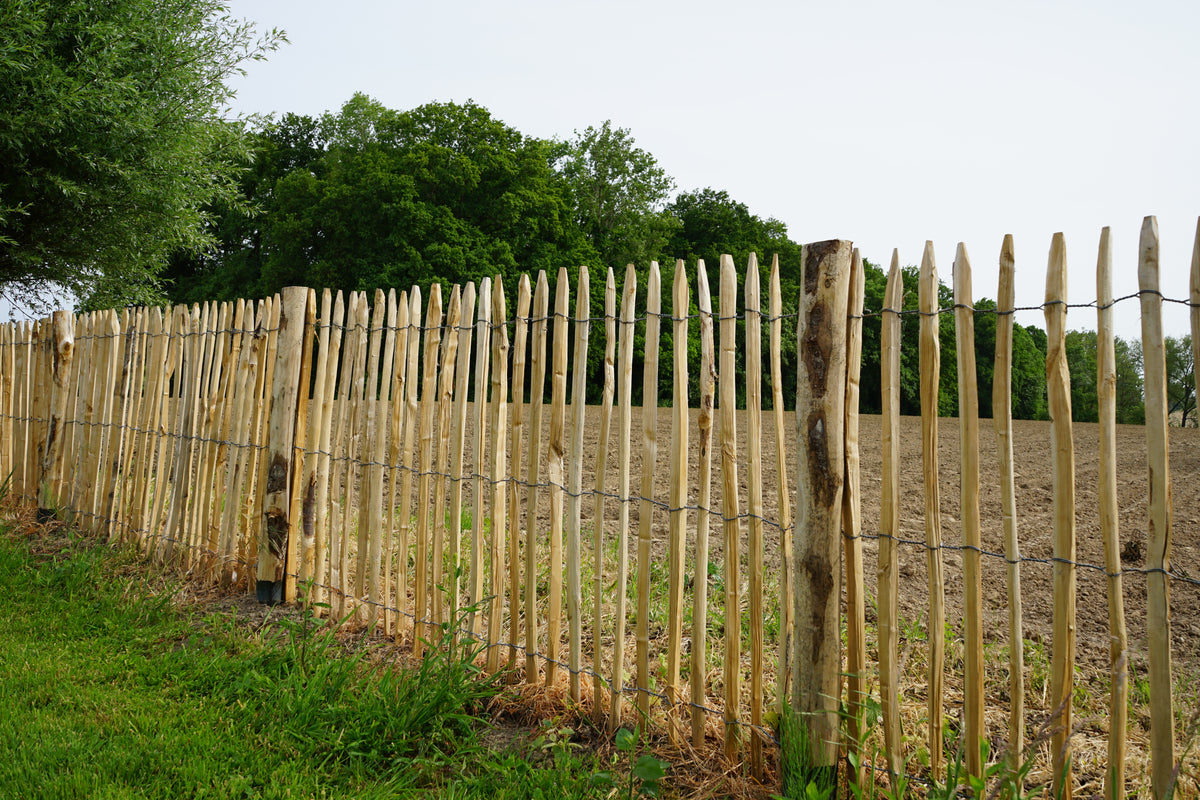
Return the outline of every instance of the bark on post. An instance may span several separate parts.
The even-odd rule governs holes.
[[[789,757],[785,762],[811,765],[817,775],[785,775],[785,788],[808,777],[835,784],[839,742],[840,656],[839,615],[842,496],[844,479],[844,416],[846,365],[847,306],[851,265],[851,243],[842,239],[806,245],[803,257],[803,280],[799,306],[797,390],[798,478],[797,522],[794,545],[795,625],[794,637],[792,719],[784,731],[800,741],[784,742],[785,752],[801,757],[798,762]]]
[[[261,530],[258,539],[257,580],[256,591],[259,603],[278,604],[283,600],[287,551],[290,535],[290,487],[296,453],[293,447],[296,429],[299,383],[309,291],[306,287],[285,287],[282,292],[282,305],[279,317],[278,344],[270,410],[267,446],[267,465]]]

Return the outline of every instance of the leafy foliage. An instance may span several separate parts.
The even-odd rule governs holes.
[[[209,204],[243,204],[235,177],[246,152],[242,125],[222,116],[232,93],[226,83],[247,61],[264,58],[283,38],[276,30],[256,39],[252,25],[232,19],[224,0],[182,0],[170,3],[136,0],[95,3],[82,0],[36,0],[5,4],[0,19],[5,41],[0,51],[0,286],[9,297],[34,305],[47,287],[61,286],[95,307],[160,300],[158,275],[169,254],[178,250],[201,252],[213,239],[203,226]]]

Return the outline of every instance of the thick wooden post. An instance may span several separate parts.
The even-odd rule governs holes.
[[[842,497],[844,482],[844,418],[846,363],[847,307],[851,266],[851,243],[833,239],[804,247],[802,292],[799,301],[797,389],[798,476],[797,519],[794,547],[795,616],[792,713],[800,715],[789,727],[802,741],[783,744],[786,750],[807,749],[804,761],[820,772],[819,779],[835,782],[839,746],[840,638],[839,622]],[[784,776],[786,784],[803,776]]]
[[[256,591],[259,602],[273,604],[282,603],[288,543],[291,538],[290,487],[296,453],[293,446],[296,429],[300,371],[303,355],[309,290],[305,287],[285,287],[282,292],[282,304],[279,316],[278,344],[270,410],[267,446],[267,466],[262,520],[258,544],[257,581]]]

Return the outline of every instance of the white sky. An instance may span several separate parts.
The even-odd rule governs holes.
[[[949,284],[956,243],[964,241],[973,261],[975,295],[995,298],[998,249],[1006,232],[1015,236],[1019,306],[1041,304],[1051,234],[1066,233],[1071,303],[1094,300],[1096,250],[1101,226],[1113,226],[1116,297],[1137,291],[1137,243],[1143,216],[1157,215],[1162,239],[1163,292],[1184,299],[1200,207],[1200,2],[1008,2],[994,4],[911,2],[671,2],[611,0],[604,2],[372,2],[368,0],[230,0],[232,15],[286,30],[290,41],[236,84],[235,111],[316,114],[337,109],[358,90],[397,110],[433,101],[475,101],[524,134],[560,138],[608,119],[629,130],[683,189],[723,189],[757,215],[779,217],[797,242],[851,238],[868,259],[886,268],[896,247],[903,265],[919,263],[925,239],[934,241],[940,275]],[[1118,335],[1140,337],[1136,301],[1118,305]],[[1167,304],[1167,333],[1187,332],[1186,308]],[[1070,328],[1095,327],[1094,310],[1072,310]],[[1018,319],[1045,327],[1040,311]]]

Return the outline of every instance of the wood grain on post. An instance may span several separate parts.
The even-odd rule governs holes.
[[[654,474],[657,464],[657,424],[659,341],[661,318],[661,280],[658,263],[652,260],[648,276],[646,322],[644,345],[643,394],[641,410],[643,429],[642,472],[637,555],[637,604],[636,653],[639,727],[644,727],[648,719],[650,695],[649,642],[649,622],[651,539],[654,509]]]
[[[469,615],[469,624],[472,634],[478,638],[482,629],[482,618],[479,612],[479,605],[483,602],[484,580],[484,566],[483,555],[485,543],[483,535],[484,509],[484,485],[487,472],[485,457],[487,414],[487,392],[490,373],[491,320],[492,306],[492,281],[486,277],[480,281],[476,327],[475,376],[473,414],[474,425],[473,446],[474,469],[471,568],[468,601],[472,609]]]
[[[688,315],[690,308],[690,293],[684,260],[676,260],[673,282],[672,326],[673,330],[673,375],[672,431],[670,468],[668,563],[668,643],[666,681],[669,702],[674,705],[682,702],[684,696],[680,685],[685,551],[685,531],[687,523],[688,443],[689,414],[688,409]],[[678,717],[673,711],[670,718],[669,732],[674,740],[678,731]],[[706,577],[706,570],[697,565],[697,573]],[[694,676],[692,680],[703,680],[701,676]]]
[[[171,442],[165,447],[174,449],[169,468],[161,468],[157,478],[163,482],[163,491],[158,493],[154,517],[156,530],[162,506],[168,499],[166,518],[155,549],[155,560],[159,563],[170,563],[176,556],[176,544],[181,542],[181,506],[185,504],[190,486],[190,465],[187,460],[190,453],[190,427],[193,406],[189,399],[196,393],[193,364],[197,361],[195,350],[200,322],[198,316],[194,319],[185,305],[177,305],[175,311],[176,349],[175,353],[176,377],[168,404],[173,410],[168,428]],[[160,449],[159,465],[166,465],[169,453]]]
[[[1017,771],[1024,760],[1024,648],[1022,602],[1020,583],[1020,551],[1018,543],[1012,420],[1012,344],[1014,328],[1015,288],[1015,264],[1012,235],[1005,235],[999,259],[999,276],[993,388],[993,420],[1000,464],[1002,524],[1006,560],[1009,621],[1009,695],[1008,756],[1011,776],[1017,780]]]
[[[569,290],[567,270],[561,267],[556,280],[552,358],[552,394],[548,464],[551,516],[549,580],[549,605],[547,615],[547,651],[546,686],[553,686],[557,681],[560,646],[561,642],[563,499],[564,488],[566,367],[567,363]]]
[[[581,699],[582,631],[581,567],[582,563],[581,534],[581,516],[583,457],[583,444],[586,404],[586,360],[589,337],[590,292],[589,275],[587,267],[581,267],[577,287],[574,327],[574,362],[572,368],[572,415],[571,454],[569,466],[567,567],[568,593],[570,688],[572,702],[579,703]]]
[[[357,292],[350,292],[347,301],[344,341],[341,351],[340,379],[335,414],[337,423],[332,446],[333,485],[331,490],[334,503],[331,509],[329,553],[329,582],[332,588],[332,616],[340,621],[346,614],[347,596],[346,577],[342,558],[349,527],[342,522],[348,518],[349,509],[343,491],[351,457],[347,451],[350,435],[351,420],[350,407],[359,340],[356,329],[359,312],[359,296]]]
[[[146,318],[146,308],[124,310],[121,322],[125,340],[123,373],[120,386],[113,389],[120,394],[119,428],[110,432],[110,438],[115,436],[116,446],[110,450],[114,459],[113,473],[109,485],[112,525],[110,541],[115,537],[126,542],[131,541],[129,519],[133,466],[138,455],[134,447],[135,430],[142,390],[142,379],[144,375],[145,349],[144,325]]]
[[[329,289],[324,291],[323,302],[322,323],[319,342],[320,362],[318,366],[318,392],[316,428],[318,435],[316,447],[315,523],[311,577],[314,583],[313,603],[329,604],[328,587],[330,582],[328,574],[329,518],[330,501],[329,488],[334,405],[336,397],[336,381],[343,334],[344,311],[344,298],[340,289],[331,306]]]
[[[981,555],[981,526],[979,496],[979,417],[974,325],[974,312],[970,260],[964,244],[959,243],[952,271],[957,342],[958,394],[960,437],[960,493],[965,599],[964,632],[965,660],[964,700],[966,723],[966,757],[968,773],[982,780],[984,768],[980,746],[985,738],[984,715],[985,705]]]
[[[284,287],[279,322],[278,361],[274,373],[267,456],[268,463],[264,493],[262,525],[259,541],[256,591],[259,602],[276,603],[282,599],[286,550],[291,537],[290,500],[289,487],[295,454],[293,446],[296,429],[297,400],[309,290],[304,287]]]
[[[1191,264],[1190,281],[1190,322],[1193,365],[1200,365],[1200,219],[1198,219]],[[1200,398],[1200,369],[1193,368],[1193,376],[1197,392],[1196,398]]]
[[[793,712],[807,731],[808,763],[820,769],[836,771],[839,744],[840,666],[840,541],[844,479],[844,409],[845,403],[847,310],[851,265],[851,244],[841,239],[806,245],[803,251],[802,291],[799,299],[798,362],[796,410],[799,446],[797,519],[794,564],[795,619],[793,677]]]
[[[610,706],[608,729],[610,733],[616,730],[622,722],[625,669],[624,647],[627,605],[629,512],[632,499],[630,492],[631,476],[630,466],[632,422],[631,405],[632,391],[634,320],[637,290],[636,273],[632,264],[628,264],[625,272],[620,313],[620,372],[618,409],[619,509],[617,540],[616,603]]]
[[[707,659],[708,646],[707,639],[708,585],[710,552],[712,458],[716,376],[712,298],[705,262],[701,259],[697,263],[697,292],[701,353],[699,372],[700,407],[698,417],[699,452],[697,514],[691,655],[691,723],[693,746],[699,748],[704,744],[707,714],[704,708],[707,704],[706,679],[708,670]]]
[[[499,644],[501,640],[504,605],[505,552],[504,545],[507,518],[504,479],[507,472],[507,412],[509,340],[507,330],[507,310],[502,279],[498,274],[493,282],[492,315],[491,424],[492,437],[491,454],[491,539],[489,551],[491,600],[488,611],[488,639],[489,645],[487,667],[490,672],[499,669]],[[518,599],[514,597],[510,599],[510,608],[514,609]]]
[[[790,491],[787,476],[786,450],[789,434],[785,426],[784,401],[782,374],[782,303],[778,254],[772,260],[769,295],[770,333],[770,362],[772,389],[772,406],[776,444],[776,469],[780,532],[780,544],[782,569],[780,581],[780,626],[777,670],[778,676],[776,711],[781,715],[785,708],[785,701],[790,692],[791,639],[793,631],[794,599],[792,593],[792,574],[793,538]]]
[[[388,483],[387,494],[386,534],[384,548],[385,570],[384,582],[385,595],[389,600],[385,605],[385,633],[398,641],[404,629],[402,607],[397,596],[397,574],[406,563],[397,552],[398,511],[397,507],[400,481],[401,459],[405,429],[409,338],[411,333],[408,293],[402,290],[395,298],[395,350],[392,363],[391,390],[389,401],[387,464]],[[393,291],[389,296],[389,304],[393,299]]]
[[[26,455],[27,451],[29,379],[30,371],[30,358],[29,325],[27,321],[9,323],[12,330],[13,351],[12,358],[12,403],[13,415],[11,431],[12,441],[10,468],[13,474],[13,490],[17,497],[24,498],[27,494],[25,479],[27,468]]]
[[[308,435],[310,400],[316,328],[316,295],[314,290],[306,289],[301,343],[301,367],[298,380],[293,453],[294,460],[290,482],[291,501],[289,518],[292,522],[289,533],[285,600],[290,603],[296,601],[298,594],[296,578],[300,571],[304,536],[311,538],[315,519],[305,513],[305,500],[308,488],[304,478],[308,463],[316,458],[307,445]]]
[[[519,280],[512,355],[511,450],[508,486],[509,496],[509,527],[508,545],[510,630],[509,635],[510,644],[508,670],[515,670],[520,640],[522,575],[521,546],[521,476],[524,466],[525,410],[525,374],[527,362],[530,311],[532,299],[531,283],[527,274],[522,273]],[[530,528],[535,526],[536,516],[529,516],[525,524]],[[526,626],[532,625],[532,617],[526,614]]]
[[[450,446],[453,435],[451,429],[462,311],[461,287],[456,283],[452,288],[445,323],[446,332],[442,345],[438,398],[436,471],[433,528],[434,536],[431,578],[432,592],[432,617],[435,624],[440,625],[446,622],[447,595],[444,571],[447,516],[448,479],[451,475]],[[458,564],[456,552],[454,564]]]
[[[424,348],[423,367],[420,390],[420,419],[418,433],[419,470],[418,475],[417,520],[415,547],[415,599],[413,653],[418,657],[422,655],[425,636],[431,635],[433,630],[428,609],[429,591],[429,551],[431,543],[430,513],[444,514],[444,508],[431,509],[431,499],[433,460],[434,421],[438,397],[438,355],[441,343],[442,310],[441,283],[433,282],[429,288],[430,293],[422,331]]]
[[[927,732],[931,774],[936,780],[942,777],[944,764],[942,739],[944,719],[945,597],[940,506],[938,451],[938,422],[940,387],[940,319],[938,290],[939,286],[932,242],[926,241],[919,280],[920,337],[919,343],[922,446],[922,461],[924,473],[924,510],[929,600],[930,606],[928,629],[929,652]]]
[[[1140,235],[1138,269],[1141,310],[1147,449],[1149,472],[1148,544],[1145,564],[1147,587],[1147,639],[1149,654],[1152,795],[1158,800],[1167,798],[1172,787],[1175,767],[1174,720],[1171,675],[1172,669],[1168,573],[1170,569],[1172,518],[1164,339],[1161,314],[1162,296],[1159,292],[1159,236],[1156,218],[1151,215],[1144,220]]]
[[[1098,418],[1100,429],[1099,450],[1098,503],[1108,585],[1110,660],[1110,688],[1108,766],[1105,772],[1105,796],[1111,800],[1126,798],[1125,765],[1128,717],[1129,657],[1123,598],[1122,566],[1120,557],[1119,514],[1117,490],[1115,341],[1113,327],[1112,258],[1110,228],[1104,227],[1101,233],[1097,264],[1097,366]]]
[[[866,737],[866,704],[868,679],[866,657],[866,594],[863,562],[859,436],[859,406],[865,276],[860,251],[856,248],[852,251],[847,314],[847,340],[845,406],[845,481],[842,502],[847,619],[847,749],[854,757],[849,778],[856,785],[862,784],[864,762],[860,748]]]
[[[890,776],[899,776],[904,765],[902,755],[903,739],[900,720],[900,702],[899,613],[898,608],[899,584],[900,492],[899,486],[901,322],[903,284],[898,252],[894,250],[888,275],[881,318],[881,503],[877,585],[878,603],[878,641],[882,728],[886,769]]]
[[[122,460],[124,436],[128,424],[125,415],[130,384],[130,347],[136,338],[131,336],[130,309],[125,309],[119,319],[115,311],[109,313],[107,334],[114,337],[112,381],[105,394],[102,418],[105,425],[105,454],[100,481],[101,500],[98,512],[105,526],[106,538],[110,544],[118,540],[120,516],[116,498]],[[12,359],[10,347],[5,360]]]
[[[255,446],[251,451],[252,469],[247,472],[254,476],[248,504],[249,509],[245,527],[246,534],[239,558],[248,564],[257,564],[257,554],[262,546],[259,542],[265,510],[266,492],[270,462],[268,457],[270,428],[270,413],[276,366],[282,307],[280,295],[265,299],[263,316],[266,321],[266,334],[265,357],[261,360],[256,383],[255,396],[257,401],[255,427]]]
[[[395,330],[398,311],[393,291],[389,296],[377,288],[375,296],[371,354],[372,363],[368,369],[368,385],[365,399],[369,413],[368,420],[368,435],[365,450],[369,450],[368,486],[366,492],[368,547],[366,555],[367,562],[369,601],[368,624],[373,627],[379,623],[382,607],[390,604],[385,585],[386,575],[383,562],[384,514],[383,499],[387,438],[387,411],[395,358]],[[383,356],[380,357],[378,339],[382,336],[385,340]],[[388,324],[386,334],[382,331],[385,318]]]
[[[603,621],[604,547],[607,461],[610,439],[612,409],[615,389],[616,305],[615,275],[611,267],[606,272],[604,301],[605,343],[604,369],[599,436],[597,448],[593,489],[593,612],[592,616],[593,662],[593,711],[598,718],[603,715],[606,705],[603,698],[603,646],[601,633]]]
[[[539,530],[537,519],[541,492],[540,479],[542,429],[542,415],[544,403],[549,300],[548,280],[545,271],[541,270],[538,274],[534,293],[531,329],[530,437],[527,482],[529,489],[527,499],[525,553],[525,596],[526,650],[525,683],[535,683],[539,678],[538,651],[537,573]]]
[[[721,452],[724,564],[725,652],[724,677],[725,702],[724,715],[724,752],[727,760],[733,761],[738,754],[740,735],[741,623],[740,614],[741,574],[740,565],[741,543],[736,422],[737,304],[737,275],[731,256],[723,254],[720,261],[719,317],[720,323],[720,342],[718,390],[719,430]]]
[[[257,330],[254,305],[248,302],[243,323],[242,342],[237,365],[234,414],[231,438],[237,445],[230,456],[225,475],[224,503],[218,551],[221,564],[218,579],[226,586],[233,580],[239,537],[238,513],[242,506],[242,485],[250,483],[245,478],[249,471],[253,399],[252,395],[258,366],[260,347],[266,340]]]
[[[1066,352],[1067,280],[1065,241],[1061,233],[1056,233],[1052,239],[1046,276],[1045,313],[1048,346],[1046,360],[1048,400],[1051,419],[1053,518],[1053,582],[1054,600],[1050,706],[1055,716],[1051,738],[1052,764],[1055,796],[1069,799],[1072,795],[1070,739],[1072,723],[1072,699],[1075,641],[1076,574],[1075,569],[1076,540],[1075,533],[1075,479],[1069,368]]]
[[[228,305],[213,303],[214,310],[209,312],[209,323],[203,337],[205,355],[202,367],[196,435],[200,438],[196,444],[195,492],[190,511],[189,564],[203,564],[203,569],[207,571],[209,562],[207,542],[209,537],[209,518],[212,482],[212,470],[215,459],[215,445],[218,438],[218,414],[219,396],[217,391],[224,355],[222,335],[228,324]],[[289,563],[293,553],[289,548]]]
[[[355,374],[363,379],[361,391],[356,388],[355,400],[359,403],[355,429],[358,437],[353,468],[359,475],[353,490],[359,494],[355,578],[355,594],[358,602],[367,604],[360,610],[359,619],[365,615],[368,626],[376,625],[378,616],[377,594],[372,579],[371,554],[382,531],[371,498],[375,485],[377,472],[382,482],[382,467],[372,456],[377,436],[378,407],[377,396],[386,302],[384,293],[377,289],[370,305],[369,320],[366,320],[366,370]]]
[[[399,611],[396,633],[397,642],[402,641],[404,634],[404,619],[410,607],[408,569],[411,542],[412,498],[413,474],[416,470],[414,459],[418,434],[418,401],[422,300],[420,287],[413,285],[408,292],[407,359],[404,367],[405,381],[403,401],[403,445],[401,451],[400,499],[397,513],[399,517],[397,548],[396,606]],[[414,646],[419,635],[414,614],[411,618]]]
[[[370,346],[370,308],[365,291],[358,294],[357,315],[352,333],[356,341],[356,357],[353,361],[349,417],[349,438],[346,463],[346,480],[343,486],[344,508],[344,532],[339,560],[345,593],[351,602],[351,610],[358,621],[362,621],[364,609],[362,604],[366,597],[364,554],[366,547],[366,505],[357,501],[360,489],[365,497],[367,488],[366,463],[369,459],[364,451],[367,446],[367,411],[365,407],[366,377]],[[352,558],[352,541],[359,557]]]
[[[746,374],[746,405],[748,421],[747,454],[748,484],[748,555],[751,656],[751,771],[760,780],[763,774],[762,740],[759,731],[763,723],[763,621],[763,574],[766,567],[764,559],[762,467],[761,459],[762,417],[762,323],[759,268],[756,253],[750,252],[744,286]],[[703,582],[707,572],[697,569],[697,582]]]
[[[210,382],[210,426],[206,435],[209,452],[207,470],[204,481],[206,499],[200,508],[205,566],[204,573],[214,575],[219,551],[221,504],[220,490],[227,466],[229,433],[232,422],[232,410],[231,393],[236,381],[229,378],[236,368],[240,337],[235,336],[234,329],[240,322],[240,315],[244,315],[244,304],[240,309],[232,303],[225,303],[217,326],[215,355]]]

